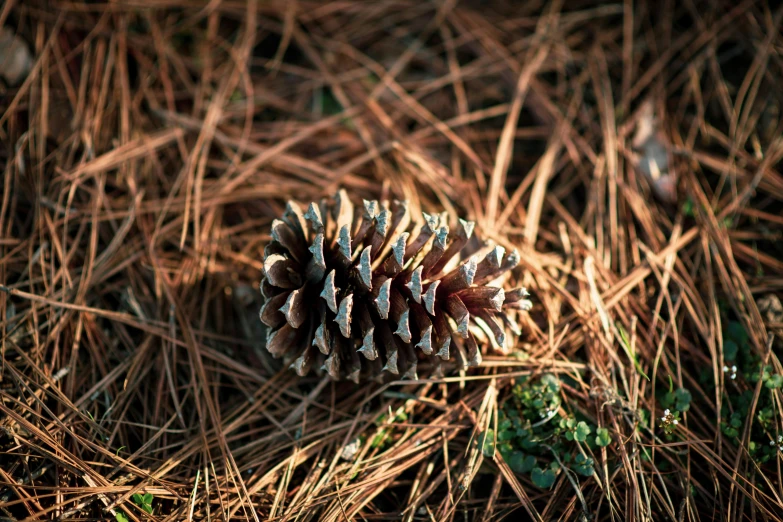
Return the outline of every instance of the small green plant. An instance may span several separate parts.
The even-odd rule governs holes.
[[[750,436],[747,446],[748,452],[757,463],[761,464],[776,458],[779,453],[783,453],[783,436],[777,434],[776,419],[780,416],[772,396],[775,389],[783,388],[783,375],[776,374],[773,367],[765,364],[753,349],[746,331],[741,322],[732,320],[726,322],[723,331],[723,373],[729,377],[724,382],[720,428],[723,435],[737,446],[741,444],[749,421]],[[754,417],[749,417],[754,399],[754,388],[760,380],[764,384],[757,400]],[[702,381],[708,391],[714,391],[716,383],[706,372],[702,377]]]
[[[673,389],[673,382],[670,376],[669,380],[670,384],[669,389],[666,393],[659,397],[660,403],[665,408],[663,415],[660,419],[659,427],[664,430],[667,437],[671,437],[676,430],[681,420],[681,414],[689,410],[692,399],[692,393],[686,388]]]
[[[152,503],[155,497],[150,493],[143,494],[137,493],[132,495],[131,500],[144,511],[149,514],[153,514],[154,508],[153,510]],[[129,522],[127,515],[123,511],[117,510],[115,514],[115,518],[116,522]]]
[[[527,455],[520,451],[514,451],[510,454],[507,464],[516,472],[522,474],[528,473],[532,471],[536,465],[537,461],[536,457],[532,455]]]
[[[579,452],[574,459],[573,469],[582,475],[586,476],[590,476],[594,474],[594,463],[593,459]]]
[[[137,493],[132,495],[132,501],[137,505],[143,510],[149,514],[153,513],[152,503],[155,497],[150,493],[141,494]]]
[[[556,472],[552,469],[544,469],[537,467],[532,470],[531,478],[534,484],[538,487],[544,489],[550,488],[553,484],[556,478]]]
[[[666,435],[672,435],[679,423],[680,417],[680,412],[678,411],[671,412],[669,409],[666,409],[661,419],[660,427],[665,431]]]
[[[607,428],[597,428],[597,435],[595,441],[597,446],[604,447],[608,446],[611,442],[611,437]]]
[[[689,390],[685,388],[679,388],[676,390],[667,392],[661,399],[661,403],[663,407],[673,409],[679,412],[687,412],[690,408],[690,404],[692,400],[692,396]]]
[[[587,436],[592,432],[591,428],[583,421],[578,422],[573,418],[564,418],[560,420],[560,428],[564,430],[564,435],[568,441],[575,440],[581,442],[587,441]]]
[[[536,379],[520,378],[512,388],[511,393],[500,410],[496,435],[489,429],[477,440],[485,455],[490,456],[497,449],[514,472],[520,474],[529,474],[534,485],[546,489],[553,485],[560,467],[558,461],[580,475],[592,476],[595,472],[593,459],[585,453],[584,447],[591,448],[610,445],[611,437],[606,427],[598,430],[587,421],[567,413],[562,407],[560,394],[561,386],[560,380],[553,374],[545,374]],[[597,433],[597,437],[590,437],[592,433]]]

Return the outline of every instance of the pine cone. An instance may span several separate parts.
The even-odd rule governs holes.
[[[460,263],[460,255],[471,237],[474,224],[462,220],[451,234],[445,216],[423,215],[423,223],[412,222],[407,202],[394,201],[390,206],[374,201],[364,201],[364,209],[355,208],[342,189],[334,198],[311,203],[305,214],[295,202],[289,202],[282,219],[273,221],[271,229],[272,240],[264,251],[264,276],[260,286],[265,301],[259,316],[268,327],[267,350],[275,357],[282,357],[302,377],[313,367],[326,370],[333,379],[381,378],[382,372],[417,379],[418,351],[430,359],[439,373],[441,361],[450,360],[454,347],[463,366],[478,366],[482,356],[474,332],[477,327],[492,335],[499,346],[504,346],[507,328],[519,334],[518,328],[503,310],[510,308],[528,310],[531,304],[524,289],[509,291],[485,285],[518,264],[519,257],[516,251],[506,256],[503,247],[495,247],[479,260],[477,254]]]

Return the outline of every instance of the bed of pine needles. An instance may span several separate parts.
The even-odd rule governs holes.
[[[759,1],[493,2],[154,0],[9,0],[0,7],[0,20],[32,50],[33,66],[18,85],[0,84],[0,520],[233,521],[452,520],[773,521],[783,514],[783,454],[773,446],[783,427],[781,383],[783,266],[782,10]],[[534,306],[509,354],[488,353],[481,367],[435,379],[354,385],[316,376],[299,379],[265,352],[258,288],[270,225],[291,197],[305,205],[341,188],[356,198],[407,198],[423,209],[473,219],[481,235],[521,254],[512,281],[530,289]],[[516,386],[546,374],[560,381],[558,413],[607,431],[606,444],[579,446],[595,462],[592,476],[576,474],[562,461],[549,488],[512,468],[496,440]],[[681,410],[678,425],[661,427],[665,407]],[[739,370],[727,369],[727,326]],[[538,466],[572,457],[541,451]]]

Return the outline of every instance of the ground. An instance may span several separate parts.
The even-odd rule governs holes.
[[[783,509],[783,368],[783,184],[781,8],[754,1],[516,2],[137,0],[132,2],[12,0],[0,7],[3,53],[19,53],[0,79],[0,520],[478,520],[779,520]],[[418,381],[333,382],[323,373],[300,378],[268,354],[259,315],[264,250],[272,224],[291,198],[305,205],[340,189],[355,199],[407,198],[416,209],[476,221],[476,238],[519,251],[521,262],[505,284],[527,286],[534,306],[502,352],[487,346],[482,367],[462,370],[453,364],[442,378],[420,368]]]

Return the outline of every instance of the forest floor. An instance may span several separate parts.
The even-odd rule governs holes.
[[[580,520],[642,521],[779,520],[783,509],[783,139],[783,59],[782,10],[757,1],[493,2],[156,0],[7,0],[0,9],[4,38],[30,50],[22,76],[0,80],[0,520],[224,521],[393,520],[415,521]],[[299,378],[265,351],[265,332],[258,318],[264,247],[289,198],[306,205],[343,188],[355,199],[405,198],[418,208],[476,221],[476,236],[519,251],[521,262],[511,279],[530,290],[533,307],[506,353],[488,350],[479,369],[449,367],[445,377],[372,383],[333,382],[323,373]]]

